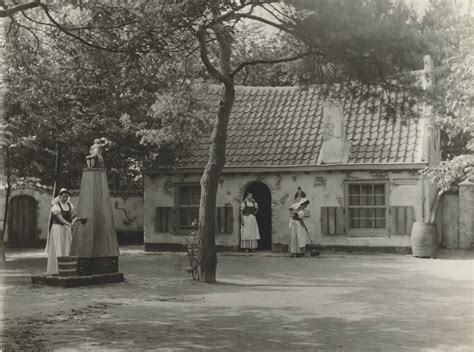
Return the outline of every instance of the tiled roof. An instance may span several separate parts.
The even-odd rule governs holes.
[[[229,122],[226,153],[226,167],[308,166],[317,165],[322,143],[322,129],[324,97],[320,88],[314,87],[305,90],[297,87],[251,87],[237,86],[235,100]],[[348,164],[373,163],[421,163],[422,133],[422,124],[419,119],[384,118],[384,112],[377,101],[352,98],[348,95],[342,99],[346,126],[346,137],[351,145]],[[208,159],[209,146],[208,138],[200,141],[181,162],[180,167],[203,167]],[[206,98],[213,102],[217,110],[221,87],[212,85]]]

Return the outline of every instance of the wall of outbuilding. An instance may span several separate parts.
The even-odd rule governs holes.
[[[224,173],[221,178],[217,196],[217,206],[231,205],[233,209],[233,234],[216,234],[216,245],[235,250],[239,247],[239,205],[249,184],[258,181],[264,183],[270,189],[272,198],[272,250],[285,250],[288,242],[289,206],[293,203],[293,198],[298,186],[305,191],[310,202],[308,208],[309,216],[305,221],[313,241],[323,246],[399,247],[406,248],[410,247],[410,235],[401,236],[385,234],[375,236],[369,233],[355,236],[342,235],[336,236],[323,235],[321,229],[321,207],[345,205],[345,182],[361,180],[382,180],[388,182],[389,206],[413,206],[416,221],[421,221],[428,201],[424,188],[424,182],[419,176],[418,171],[312,171],[308,172],[238,173]],[[155,225],[155,208],[160,207],[175,207],[175,186],[184,183],[199,183],[200,174],[157,174],[147,173],[145,178],[144,215],[145,247],[151,250],[184,246],[186,242],[186,234],[172,232],[158,233]]]

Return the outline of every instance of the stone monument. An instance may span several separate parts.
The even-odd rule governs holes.
[[[60,273],[56,276],[38,276],[32,277],[32,282],[67,287],[116,282],[124,282],[124,275],[118,269],[119,247],[114,226],[106,172],[102,155],[102,149],[110,143],[104,138],[95,140],[90,149],[90,154],[86,157],[87,167],[83,170],[77,214],[87,217],[87,221],[79,222],[74,226],[70,253],[69,257],[58,258]],[[61,271],[61,267],[66,268]]]

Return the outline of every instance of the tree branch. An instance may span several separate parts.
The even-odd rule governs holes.
[[[281,30],[288,33],[293,34],[294,32],[289,28],[282,24],[277,23],[266,19],[262,17],[250,14],[240,13],[238,14],[234,14],[234,17],[241,18],[245,18],[264,23],[273,27]]]
[[[2,4],[4,9],[0,11],[0,18],[6,17],[10,17],[19,12],[30,9],[38,7],[42,5],[40,0],[36,0],[28,3],[14,6],[9,8],[4,6],[6,5],[2,1]]]
[[[262,64],[273,64],[285,62],[289,62],[296,61],[307,56],[313,55],[317,53],[311,52],[304,52],[306,53],[302,53],[289,57],[274,59],[265,59],[255,60],[243,62],[235,69],[231,72],[231,77],[233,77],[244,68],[248,66]]]
[[[119,50],[111,48],[103,47],[102,46],[91,43],[85,40],[81,37],[77,35],[76,35],[65,28],[53,18],[49,11],[48,7],[46,5],[39,3],[39,6],[41,6],[49,20],[61,31],[67,35],[70,36],[85,45],[93,48],[110,52],[117,53],[122,53],[126,52],[123,50]]]
[[[205,28],[200,28],[196,34],[199,42],[200,48],[200,56],[201,60],[209,73],[212,77],[224,83],[226,83],[229,79],[214,66],[209,59],[209,55],[207,41],[206,39],[207,35]]]
[[[248,6],[252,6],[251,7],[249,14],[252,12],[255,6],[261,6],[266,3],[276,3],[280,1],[278,0],[270,0],[264,1],[255,0],[247,2],[243,1],[242,1],[241,5],[234,7],[232,10],[217,17],[213,18],[213,20],[208,23],[203,27],[208,28],[210,28],[219,23],[222,23],[229,19],[231,19],[235,16],[238,11],[243,10],[243,9]]]
[[[131,21],[133,22],[123,23],[119,24],[115,26],[102,26],[104,27],[98,26],[74,27],[63,28],[70,31],[71,30],[91,30],[98,29],[102,30],[123,29],[125,26],[138,23],[138,21]],[[40,21],[34,19],[29,16],[23,11],[22,10],[22,15],[27,19],[32,22],[36,24],[52,27],[58,27],[54,24]]]

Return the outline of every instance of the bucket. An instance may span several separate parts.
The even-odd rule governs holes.
[[[411,235],[411,244],[413,256],[423,258],[435,258],[437,254],[439,244],[437,227],[435,223],[415,222],[413,224]]]
[[[58,275],[61,276],[68,276],[77,275],[77,267],[78,257],[69,256],[66,256],[62,257],[57,257],[58,267]]]

